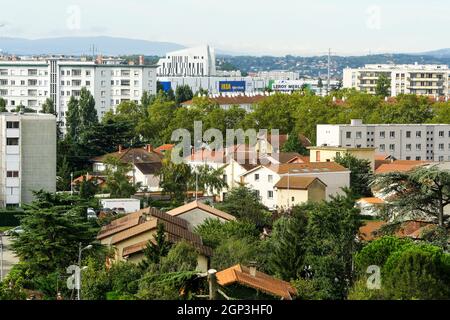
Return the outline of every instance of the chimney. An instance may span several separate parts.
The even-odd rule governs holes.
[[[351,126],[355,126],[362,125],[363,123],[362,119],[351,119]]]
[[[121,144],[118,146],[118,152],[121,153],[122,153],[123,148]]]
[[[256,277],[257,268],[256,267],[256,262],[250,262],[249,265],[249,272],[251,276]]]
[[[139,65],[144,65],[145,60],[143,55],[140,55],[139,58]]]
[[[149,152],[149,153],[154,151],[154,150],[151,144],[147,144],[146,147],[146,151]]]

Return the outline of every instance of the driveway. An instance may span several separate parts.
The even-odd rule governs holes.
[[[2,242],[3,244],[3,277],[6,277],[13,265],[19,262],[19,260],[14,254],[11,250],[11,240],[9,237],[5,236],[0,236],[0,246]]]

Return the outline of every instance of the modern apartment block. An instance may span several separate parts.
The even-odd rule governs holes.
[[[195,76],[197,77],[216,76],[216,66],[215,49],[207,45],[206,45],[193,48],[189,48],[167,53],[165,58],[160,59],[158,64],[157,75],[164,77],[188,77]]]
[[[82,87],[86,87],[95,98],[97,113],[100,119],[107,112],[123,101],[139,101],[146,90],[151,94],[156,94],[156,66],[144,65],[141,58],[139,64],[125,64],[118,60],[104,60],[100,57],[95,61],[84,61],[57,57],[59,58],[41,58],[26,60],[0,60],[0,97],[6,100],[8,110],[13,111],[19,104],[39,111],[43,102],[49,97],[53,100],[58,119],[64,128],[65,117],[68,102],[71,96],[78,98]]]
[[[343,70],[343,88],[354,88],[360,91],[375,94],[375,89],[380,75],[384,74],[391,80],[391,96],[395,96],[399,94],[413,94],[435,96],[449,96],[449,83],[450,71],[447,65],[421,65],[417,64],[407,65],[381,64],[383,65],[368,64],[361,68],[347,68]]]
[[[317,124],[317,146],[353,147],[354,148],[376,148],[377,154],[382,154],[388,156],[392,156],[399,160],[450,161],[450,124],[363,124],[361,119],[353,119],[350,124],[326,125]]]
[[[56,192],[56,117],[52,115],[28,113],[23,114],[15,113],[0,113],[0,207],[13,207],[18,206],[24,203],[30,203],[33,199],[32,191],[45,190],[51,192]]]

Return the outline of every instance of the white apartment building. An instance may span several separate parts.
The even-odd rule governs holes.
[[[325,125],[321,124],[317,125],[317,146],[353,147],[354,148],[376,148],[376,153],[388,156],[392,156],[399,160],[445,161],[450,161],[450,124],[363,124],[361,119],[353,119],[350,124]]]
[[[284,177],[291,179],[297,177],[310,177],[320,179],[326,186],[326,190],[324,196],[326,200],[330,200],[332,196],[344,193],[342,189],[350,187],[350,171],[334,162],[314,163],[293,163],[274,165],[261,165],[245,172],[240,176],[241,182],[251,189],[256,190],[261,199],[262,203],[271,210],[290,207],[294,205],[302,203],[304,201],[294,197],[285,202],[281,202],[280,193],[276,186],[279,181]],[[294,182],[292,179],[292,188]]]
[[[0,208],[10,206],[14,207],[26,203],[30,203],[33,199],[32,191],[36,191],[43,190],[51,192],[56,192],[56,117],[52,115],[27,113],[26,114],[10,113],[0,113]]]
[[[107,112],[123,101],[139,101],[146,90],[151,94],[156,94],[156,66],[137,64],[119,64],[117,60],[104,60],[100,58],[95,61],[85,61],[61,58],[44,58],[46,59],[22,60],[13,61],[9,60],[0,60],[0,97],[6,100],[8,110],[13,110],[20,105],[40,111],[44,101],[49,97],[53,100],[58,119],[64,128],[65,117],[68,102],[71,96],[78,98],[82,87],[86,87],[91,93],[95,99],[97,112],[99,119]]]
[[[399,94],[413,94],[435,96],[449,96],[449,83],[450,71],[447,65],[421,65],[417,64],[407,65],[383,64],[378,65],[374,64],[368,64],[361,68],[347,68],[343,70],[343,88],[355,88],[359,91],[375,94],[375,89],[380,75],[384,74],[391,80],[391,96],[395,96]]]
[[[165,58],[160,59],[158,65],[157,76],[175,77],[180,76],[184,77],[193,76],[216,76],[216,66],[215,49],[207,45],[197,47],[184,49],[167,53]]]

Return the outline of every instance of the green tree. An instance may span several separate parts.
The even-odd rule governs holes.
[[[66,191],[70,189],[71,179],[71,172],[68,161],[67,162],[67,157],[64,155],[61,162],[59,164],[58,162],[57,175],[57,190],[60,191]]]
[[[47,98],[43,104],[42,103],[42,108],[41,113],[50,114],[51,114],[55,115],[55,111],[54,104],[53,100],[51,98]]]
[[[95,100],[91,93],[83,86],[80,93],[80,98],[78,103],[79,105],[79,112],[80,126],[82,130],[86,129],[98,123],[97,111],[95,107]]]
[[[250,189],[244,186],[239,186],[228,192],[223,202],[217,205],[217,208],[233,215],[239,220],[246,221],[253,223],[260,228],[269,223],[270,214],[265,206],[261,202],[260,198],[255,190]]]
[[[7,112],[6,106],[6,102],[1,96],[0,98],[0,112]]]
[[[184,163],[180,163],[178,164],[171,161],[171,157],[170,153],[166,153],[166,157],[162,160],[162,166],[159,173],[160,177],[160,186],[163,190],[164,193],[169,194],[172,200],[177,203],[181,203],[187,198],[187,194],[188,188],[192,179],[192,174],[191,169],[189,165]]]
[[[196,270],[198,253],[196,249],[189,243],[182,241],[173,246],[165,257],[162,257],[160,263],[151,265],[139,282],[139,290],[136,296],[140,299],[149,300],[177,300],[190,297],[187,296],[190,291],[190,282],[198,276]]]
[[[300,140],[298,135],[295,131],[290,133],[285,144],[282,146],[281,151],[284,152],[296,152],[302,155],[309,155],[309,151],[303,145]]]
[[[290,217],[283,217],[277,220],[274,224],[273,232],[269,241],[268,262],[268,266],[270,271],[277,276],[288,281],[300,278],[302,274],[305,265],[304,261],[306,254],[306,246],[305,241],[307,225],[308,222],[307,217],[308,206],[295,206]]]
[[[191,182],[191,186],[192,190],[195,190],[195,185],[197,184],[200,191],[208,192],[211,194],[216,194],[224,188],[228,187],[226,182],[223,178],[223,168],[214,169],[210,166],[205,164],[205,165],[197,167],[191,176],[192,181]]]
[[[82,199],[90,199],[95,196],[95,195],[97,192],[97,188],[92,181],[83,180],[80,184],[79,190],[79,194]]]
[[[239,239],[247,239],[250,241],[254,241],[258,240],[259,232],[255,225],[249,222],[241,221],[231,221],[223,223],[218,219],[207,219],[204,223],[200,225],[195,228],[195,232],[200,235],[204,244],[214,249],[217,247],[226,239],[234,238]]]
[[[188,85],[181,85],[176,88],[176,90],[175,94],[176,98],[175,100],[177,104],[180,104],[187,101],[192,99],[193,97],[193,93],[191,87]]]
[[[164,224],[160,222],[157,227],[157,231],[153,241],[149,241],[144,251],[144,259],[140,262],[139,266],[141,270],[145,270],[152,264],[159,264],[162,257],[166,256],[171,248],[171,244],[166,238]]]
[[[373,178],[373,175],[370,161],[363,159],[359,159],[355,157],[348,153],[346,153],[342,156],[338,154],[334,160],[334,161],[339,164],[351,171],[350,176],[350,188],[352,193],[355,198],[368,197],[373,196],[370,188],[370,184]]]
[[[73,96],[71,96],[68,103],[68,109],[66,115],[66,121],[67,135],[71,137],[73,141],[76,141],[78,134],[80,131],[81,121],[80,117],[79,104],[78,100]]]
[[[104,163],[106,167],[105,174],[106,189],[110,194],[112,198],[128,198],[132,195],[136,193],[138,187],[131,182],[129,178],[128,173],[133,170],[132,165],[128,163],[124,163],[114,157],[110,156],[105,159]]]
[[[373,186],[385,194],[395,194],[394,198],[390,199],[388,206],[390,210],[386,210],[387,214],[393,218],[401,219],[406,216],[411,217],[424,217],[429,218],[441,228],[445,228],[448,226],[449,216],[445,215],[444,208],[450,204],[450,172],[447,170],[441,170],[438,166],[434,166],[426,167],[419,167],[410,172],[394,172],[377,176],[373,183]]]
[[[386,97],[390,96],[390,90],[391,82],[390,78],[386,75],[385,74],[381,74],[378,78],[376,85],[375,91],[376,95],[384,97]]]
[[[90,244],[95,240],[98,228],[93,228],[91,224],[86,221],[86,209],[88,205],[84,203],[78,198],[40,192],[35,194],[36,200],[30,205],[26,207],[24,213],[21,217],[21,225],[24,231],[14,237],[12,246],[15,253],[25,265],[31,276],[47,275],[58,270],[65,273],[65,270],[68,266],[77,262],[78,252],[78,245],[80,242],[85,245]]]

